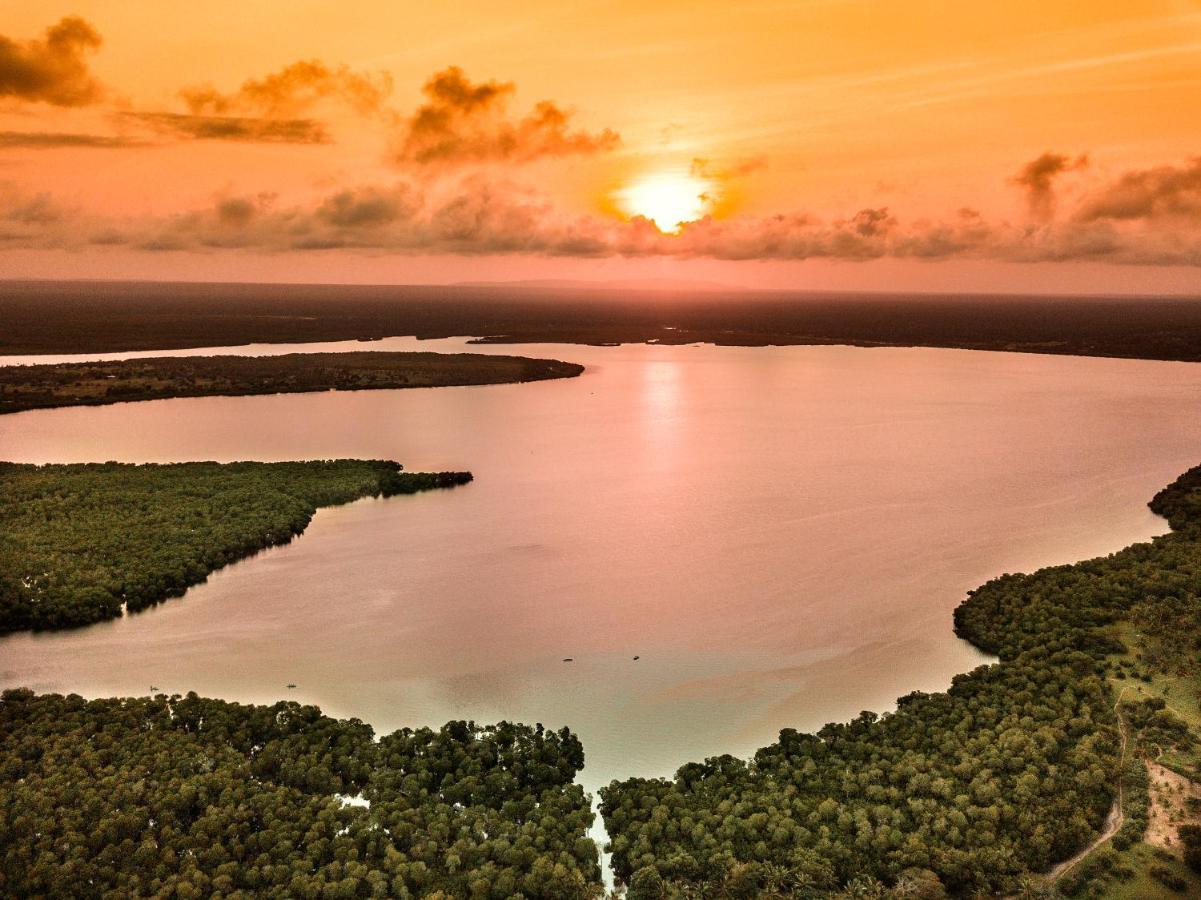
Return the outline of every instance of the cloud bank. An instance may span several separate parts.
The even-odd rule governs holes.
[[[992,220],[967,207],[939,219],[909,218],[889,207],[867,207],[841,218],[824,219],[803,212],[757,217],[706,218],[684,225],[678,234],[664,234],[645,219],[620,220],[598,215],[567,214],[528,187],[478,174],[457,179],[403,180],[393,184],[341,188],[307,205],[283,206],[274,195],[222,198],[209,207],[163,218],[115,221],[63,209],[46,195],[29,196],[12,186],[0,195],[0,247],[80,247],[99,244],[150,250],[206,251],[241,249],[275,253],[337,249],[384,253],[461,254],[526,254],[585,257],[621,256],[766,260],[978,259],[1023,262],[1084,261],[1147,265],[1201,266],[1201,160],[1130,171],[1095,185],[1059,221],[1034,224]]]

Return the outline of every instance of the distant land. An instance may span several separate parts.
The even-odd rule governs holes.
[[[391,389],[512,383],[578,376],[584,366],[553,360],[498,355],[363,351],[359,352],[290,354],[271,356],[158,357],[128,360],[48,364],[0,367],[0,414],[52,407],[105,404],[172,397],[225,396],[341,390]]]
[[[723,290],[670,291],[637,289],[488,286],[368,286],[135,282],[8,282],[0,282],[0,355],[104,352],[346,340],[412,335],[422,338],[467,336],[491,343],[708,343],[745,346],[827,344],[867,346],[919,346],[1188,361],[1201,361],[1201,298],[800,293]]]
[[[730,293],[740,293],[746,291],[744,287],[717,282],[689,279],[647,279],[588,280],[584,279],[530,279],[499,281],[466,281],[452,283],[451,287],[518,289],[581,290],[590,291],[623,291],[636,290],[654,292],[705,292],[718,291]]]

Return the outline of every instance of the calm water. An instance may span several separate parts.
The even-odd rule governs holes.
[[[579,379],[510,386],[176,400],[0,416],[0,458],[22,461],[295,459],[346,456],[395,458],[411,469],[471,469],[477,481],[454,491],[358,503],[320,512],[301,539],[219,572],[203,585],[151,612],[69,633],[0,640],[0,683],[92,695],[185,691],[256,702],[287,698],[316,703],[331,714],[360,716],[382,730],[461,718],[569,724],[586,743],[590,789],[617,776],[666,774],[686,760],[721,752],[748,753],[787,726],[809,728],[876,708],[913,689],[938,690],[985,658],[952,636],[951,611],[966,591],[994,574],[1105,553],[1163,530],[1144,505],[1155,490],[1201,458],[1201,365],[918,349],[522,346],[481,351],[553,356],[588,364]],[[369,344],[236,348],[229,352],[413,348],[417,341],[397,339]],[[434,341],[421,349],[461,349],[462,341]]]

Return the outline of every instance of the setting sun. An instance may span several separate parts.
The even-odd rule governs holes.
[[[706,181],[691,174],[679,172],[661,172],[643,176],[617,193],[618,202],[622,210],[630,216],[641,216],[653,222],[660,231],[667,232],[677,231],[683,224],[703,217],[711,208],[711,185]]]

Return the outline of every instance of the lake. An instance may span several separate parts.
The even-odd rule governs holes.
[[[884,710],[909,690],[944,690],[952,676],[989,660],[952,634],[951,611],[968,590],[994,575],[1106,553],[1165,530],[1144,505],[1154,492],[1201,458],[1201,365],[925,349],[521,345],[465,348],[564,359],[588,365],[578,379],[502,386],[170,400],[0,416],[0,458],[28,462],[217,460],[373,457],[396,459],[412,470],[470,469],[477,480],[464,488],[323,509],[297,541],[215,573],[208,582],[146,613],[68,633],[10,636],[0,642],[0,684],[99,696],[166,690],[265,703],[283,698],[319,704],[329,715],[361,717],[383,731],[464,718],[569,724],[585,742],[589,790],[615,777],[668,774],[685,761],[723,752],[747,755],[786,726],[809,729],[871,709]],[[345,349],[465,350],[463,340],[374,342],[224,349],[234,353]]]

